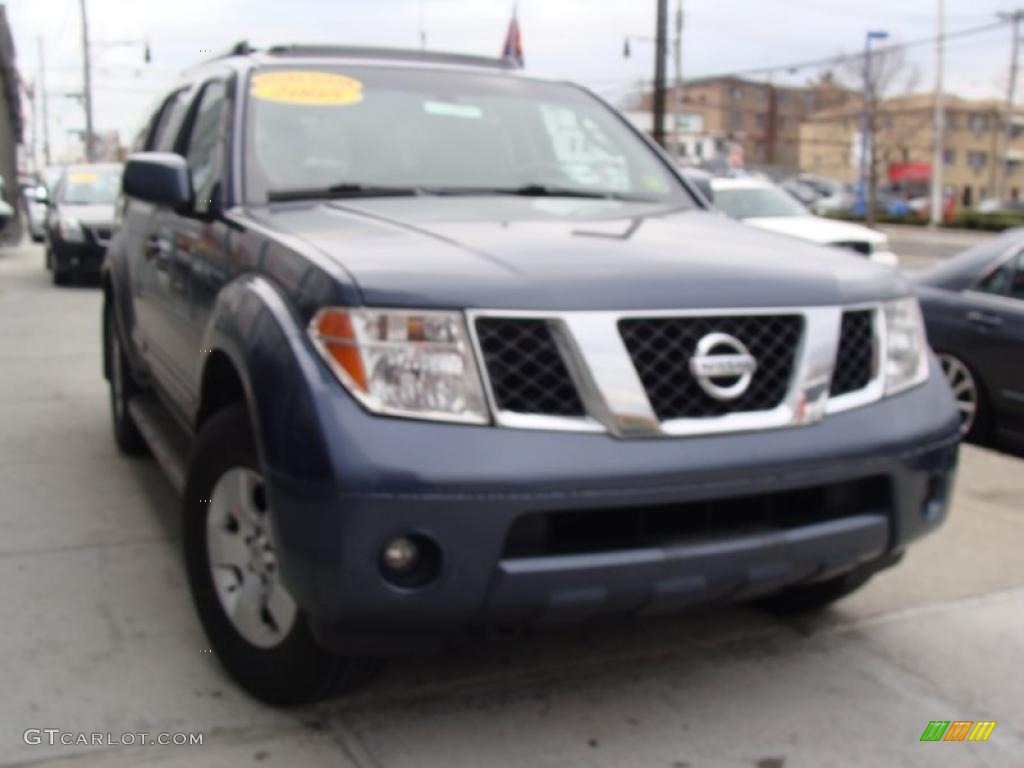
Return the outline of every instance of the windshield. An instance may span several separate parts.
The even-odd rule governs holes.
[[[69,170],[65,179],[61,198],[61,202],[72,205],[113,204],[120,190],[121,176],[120,167],[107,169]]]
[[[491,190],[543,195],[561,191],[589,196],[625,197],[684,204],[692,201],[661,161],[612,111],[583,91],[570,85],[538,82],[512,76],[425,69],[356,67],[260,70],[252,74],[248,104],[245,182],[248,201],[262,202],[292,191],[343,188],[348,194],[381,195],[405,189],[418,193],[485,193]]]
[[[723,188],[714,190],[714,204],[731,217],[738,219],[761,217],[784,217],[809,215],[807,209],[783,190],[773,187],[749,187],[745,188]]]

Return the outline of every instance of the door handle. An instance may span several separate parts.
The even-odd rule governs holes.
[[[1003,322],[1001,317],[993,313],[977,310],[972,310],[967,313],[966,317],[969,322],[986,327],[993,328],[1001,326]]]

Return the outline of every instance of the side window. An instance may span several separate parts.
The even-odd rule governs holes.
[[[1013,298],[1019,300],[1024,301],[1024,252],[1020,252],[1015,259],[1011,260],[1016,262],[1016,266],[1009,290],[1009,295]]]
[[[175,128],[179,125],[187,104],[187,89],[180,89],[168,97],[156,118],[146,146],[147,150],[171,151],[175,138]]]
[[[211,81],[204,86],[193,109],[187,139],[180,147],[191,171],[196,211],[205,212],[210,208],[215,188],[220,178],[222,154],[221,149],[222,127],[226,101],[226,84],[222,81]]]
[[[986,275],[983,279],[978,282],[975,290],[989,294],[1006,295],[1010,287],[1013,277],[1015,261],[1019,261],[1019,258],[1005,261]]]

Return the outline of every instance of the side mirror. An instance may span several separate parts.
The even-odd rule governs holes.
[[[145,152],[131,155],[126,160],[122,180],[122,188],[125,195],[137,198],[145,201],[175,208],[191,203],[193,195],[190,172],[185,159],[181,156],[173,153]]]
[[[38,185],[33,191],[32,198],[34,202],[40,203],[45,205],[49,205],[49,196],[48,191],[45,185]]]

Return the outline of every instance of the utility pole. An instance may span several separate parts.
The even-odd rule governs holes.
[[[859,210],[863,212],[867,225],[873,226],[875,218],[874,205],[876,197],[874,187],[875,178],[874,147],[876,138],[874,134],[875,120],[873,113],[873,99],[875,95],[871,75],[871,41],[885,39],[889,36],[886,31],[873,30],[866,33],[865,38],[863,77],[863,99],[861,121],[861,152],[857,204]],[[871,183],[871,190],[866,189]]]
[[[674,78],[672,108],[673,161],[678,163],[680,147],[680,122],[683,99],[682,68],[682,39],[684,19],[683,12],[683,0],[678,0],[674,21],[675,33],[673,41],[674,67]]]
[[[1024,17],[1024,10],[1019,9],[1010,14],[999,14],[1000,18],[1010,23],[1012,34],[1011,59],[1004,123],[1004,149],[998,167],[998,180],[996,190],[998,199],[1004,203],[1007,199],[1006,190],[1008,173],[1009,157],[1013,136],[1013,124],[1015,95],[1017,83],[1018,61],[1020,37],[1020,24]]]
[[[653,103],[653,124],[652,137],[660,146],[665,147],[665,128],[664,124],[665,112],[666,71],[667,33],[668,0],[657,0],[657,19],[655,53],[655,69]]]
[[[88,32],[86,5],[86,0],[80,0],[82,37],[83,73],[83,97],[86,123],[84,139],[86,159],[89,162],[94,162],[94,140],[91,85],[91,75]]]
[[[38,79],[37,99],[41,107],[43,153],[44,166],[49,166],[51,162],[50,153],[48,112],[47,101],[45,66],[43,42],[42,36],[38,36],[37,41],[39,74]]]
[[[944,77],[944,34],[945,24],[944,20],[945,4],[944,0],[938,0],[936,51],[936,78],[934,99],[931,197],[930,226],[935,227],[942,223],[944,188],[943,178],[944,170],[944,130],[945,126],[943,85]]]

